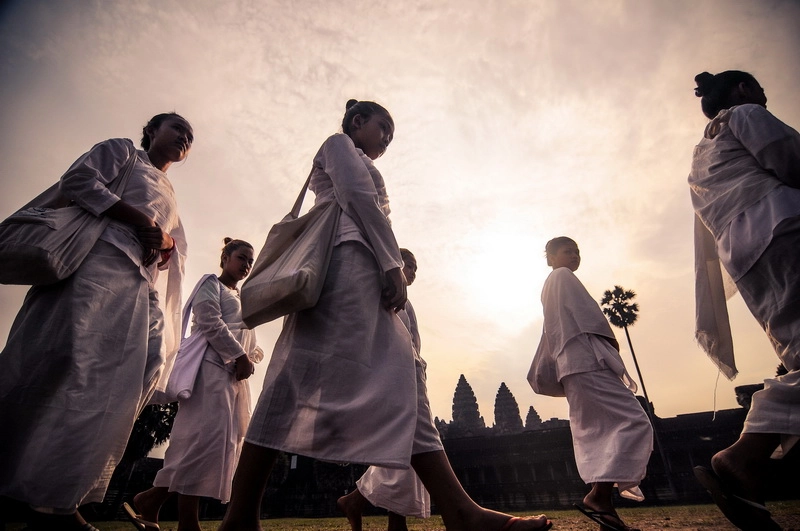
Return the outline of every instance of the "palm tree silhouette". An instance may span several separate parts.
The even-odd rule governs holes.
[[[637,321],[639,308],[637,303],[630,302],[635,298],[636,294],[631,290],[627,290],[616,284],[613,290],[606,290],[600,302],[603,312],[608,318],[611,324],[624,330],[640,383],[645,400],[646,410],[651,419],[655,439],[673,497],[678,497],[672,478],[671,464],[667,459],[656,428],[656,420],[652,405],[649,399],[639,365],[634,350],[628,328]]]
[[[603,312],[608,318],[611,324],[619,328],[623,328],[625,332],[626,337],[639,379],[648,409],[652,416],[653,413],[641,372],[632,344],[629,332],[627,327],[634,324],[638,318],[638,314],[639,308],[637,303],[630,303],[636,296],[635,292],[631,290],[626,290],[616,284],[613,290],[606,290],[600,302]]]

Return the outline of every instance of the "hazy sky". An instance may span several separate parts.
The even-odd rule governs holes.
[[[433,413],[449,421],[455,384],[462,372],[475,390],[482,414],[491,426],[496,390],[505,381],[525,414],[532,404],[543,418],[567,418],[566,400],[535,396],[525,378],[542,330],[541,287],[549,271],[542,256],[545,241],[568,234],[579,243],[584,261],[577,274],[596,299],[616,284],[637,291],[640,320],[630,331],[649,394],[660,417],[708,410],[716,408],[736,407],[733,386],[758,382],[774,373],[778,360],[738,295],[730,302],[739,375],[733,384],[722,377],[694,342],[692,212],[686,181],[692,153],[706,122],[693,91],[695,74],[736,68],[752,72],[766,89],[769,109],[789,125],[800,128],[800,2],[793,0],[665,0],[661,1],[521,0],[482,1],[182,0],[21,0],[1,3],[0,16],[0,214],[3,218],[57,179],[72,161],[98,141],[111,137],[140,138],[144,122],[155,113],[176,110],[192,122],[196,140],[187,162],[169,169],[190,243],[185,295],[204,272],[216,272],[223,236],[244,238],[260,249],[269,227],[289,210],[321,142],[338,129],[347,98],[374,99],[391,110],[396,124],[395,140],[377,165],[386,179],[398,242],[416,253],[419,265],[418,281],[408,290],[419,317]],[[0,286],[0,334],[6,335],[26,289]],[[257,328],[260,344],[269,353],[281,325],[275,322]],[[636,375],[623,332],[618,332],[630,373]],[[266,361],[251,382],[258,393]]]

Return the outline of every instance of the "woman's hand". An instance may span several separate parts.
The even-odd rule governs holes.
[[[173,238],[156,224],[153,226],[140,226],[136,227],[137,236],[140,242],[145,249],[143,260],[145,267],[149,267],[153,263],[161,256],[161,251],[169,251],[174,248],[175,243]],[[163,265],[170,258],[167,256],[165,261],[162,256],[159,266]]]
[[[402,268],[398,267],[385,272],[386,286],[382,291],[382,300],[386,309],[390,310],[399,311],[403,309],[407,300],[406,280],[402,272]]]
[[[240,355],[235,361],[235,376],[238,381],[244,380],[248,378],[253,374],[255,370],[255,366],[250,360],[247,355]]]
[[[160,251],[168,251],[174,248],[174,241],[170,235],[162,230],[155,221],[150,218],[143,212],[121,200],[106,210],[104,214],[116,220],[126,223],[135,227],[138,240],[144,248],[143,259],[143,264],[147,267],[152,264],[161,256],[160,266],[166,263],[169,258],[162,255]]]

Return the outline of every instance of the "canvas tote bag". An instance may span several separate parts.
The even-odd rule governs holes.
[[[555,397],[566,397],[564,388],[558,378],[556,364],[555,360],[547,354],[549,350],[547,346],[547,337],[543,332],[539,345],[533,359],[532,364],[527,377],[528,381],[535,393]]]
[[[185,338],[189,322],[194,299],[199,289],[209,277],[213,277],[219,298],[221,290],[216,275],[208,274],[202,277],[195,287],[184,307],[182,324],[181,343],[171,372],[163,396],[155,396],[149,403],[168,403],[187,399],[191,397],[197,377],[208,343],[204,334],[199,331]]]
[[[298,216],[311,178],[310,174],[289,214],[271,228],[265,243],[256,260],[250,276],[244,282],[241,289],[241,297],[243,321],[250,328],[292,313],[312,307],[317,303],[325,280],[337,231],[341,209],[335,200],[314,206],[307,214]]]
[[[105,216],[98,217],[76,205],[51,208],[60,197],[57,182],[21,209],[0,223],[0,262],[3,266],[0,270],[0,284],[38,285],[52,284],[68,277],[78,268],[105,229],[111,219]],[[132,172],[136,158],[135,147],[131,156],[109,188],[115,195],[120,196]]]

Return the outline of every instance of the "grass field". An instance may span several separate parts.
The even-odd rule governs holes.
[[[622,508],[619,512],[629,525],[635,525],[643,531],[693,531],[708,530],[735,531],[735,527],[731,525],[713,504],[685,506]],[[272,519],[262,521],[263,531],[350,531],[345,518],[325,518],[323,519]],[[571,511],[545,511],[554,523],[553,530],[570,531],[597,531],[598,527],[575,510]],[[785,531],[800,531],[800,500],[790,502],[773,502],[768,505],[776,521],[783,526]],[[444,531],[440,517],[435,516],[426,520],[409,518],[408,525],[410,531]],[[134,527],[126,521],[115,522],[93,522],[95,526],[102,531],[134,531]],[[386,529],[386,517],[365,517],[364,522],[364,531],[382,531]],[[203,531],[217,531],[218,521],[201,521]],[[161,529],[165,531],[177,531],[177,522],[161,522]],[[20,524],[10,524],[5,531],[20,531],[24,526]]]

